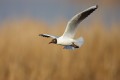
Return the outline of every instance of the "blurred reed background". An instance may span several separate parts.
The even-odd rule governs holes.
[[[83,22],[78,30],[76,37],[83,36],[85,40],[85,44],[79,49],[73,51],[65,50],[64,50],[62,46],[56,45],[50,45],[48,44],[51,39],[49,39],[43,38],[38,36],[39,33],[46,33],[50,34],[61,35],[64,31],[66,24],[68,20],[65,18],[59,19],[61,20],[53,21],[54,23],[50,24],[42,19],[37,20],[37,19],[26,16],[25,16],[21,18],[20,17],[12,19],[10,18],[4,18],[4,20],[1,20],[0,27],[0,80],[120,80],[120,23],[118,23],[114,21],[110,24],[107,22],[105,22],[97,16],[97,18],[95,15],[100,13],[101,11],[100,10],[96,11],[84,21]],[[91,20],[90,22],[86,24],[85,22]],[[112,2],[109,6],[113,6]],[[109,24],[109,28],[108,26],[107,24]],[[116,18],[113,19],[116,20]],[[71,1],[70,4],[71,6]],[[82,2],[85,3],[87,2]]]

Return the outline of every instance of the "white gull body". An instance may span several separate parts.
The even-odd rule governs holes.
[[[73,50],[82,46],[84,42],[84,41],[83,37],[77,38],[79,39],[74,39],[75,34],[78,27],[78,24],[81,22],[89,15],[99,7],[96,5],[94,6],[93,6],[77,14],[71,19],[70,20],[68,23],[66,28],[65,31],[62,36],[59,37],[47,34],[39,34],[39,36],[48,37],[53,38],[51,42],[49,43],[53,43],[64,46],[64,49],[69,49]]]

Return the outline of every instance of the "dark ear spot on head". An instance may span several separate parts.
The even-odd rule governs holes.
[[[52,43],[57,44],[57,39],[52,39],[51,43],[50,41],[49,44]]]
[[[57,44],[57,39],[53,39],[55,44]]]

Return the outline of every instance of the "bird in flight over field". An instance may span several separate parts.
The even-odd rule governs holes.
[[[96,6],[93,6],[77,14],[68,22],[65,30],[62,36],[59,37],[47,34],[39,34],[39,36],[50,38],[52,38],[52,41],[48,43],[51,44],[52,43],[64,46],[64,49],[69,49],[73,50],[77,48],[79,48],[83,45],[84,41],[83,37],[77,38],[79,39],[74,39],[75,34],[79,23],[81,22],[89,15],[98,8],[98,5],[94,5]]]

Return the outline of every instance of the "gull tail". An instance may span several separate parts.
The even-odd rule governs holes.
[[[81,37],[77,39],[75,43],[77,45],[80,47],[84,44],[84,40],[83,37]]]

